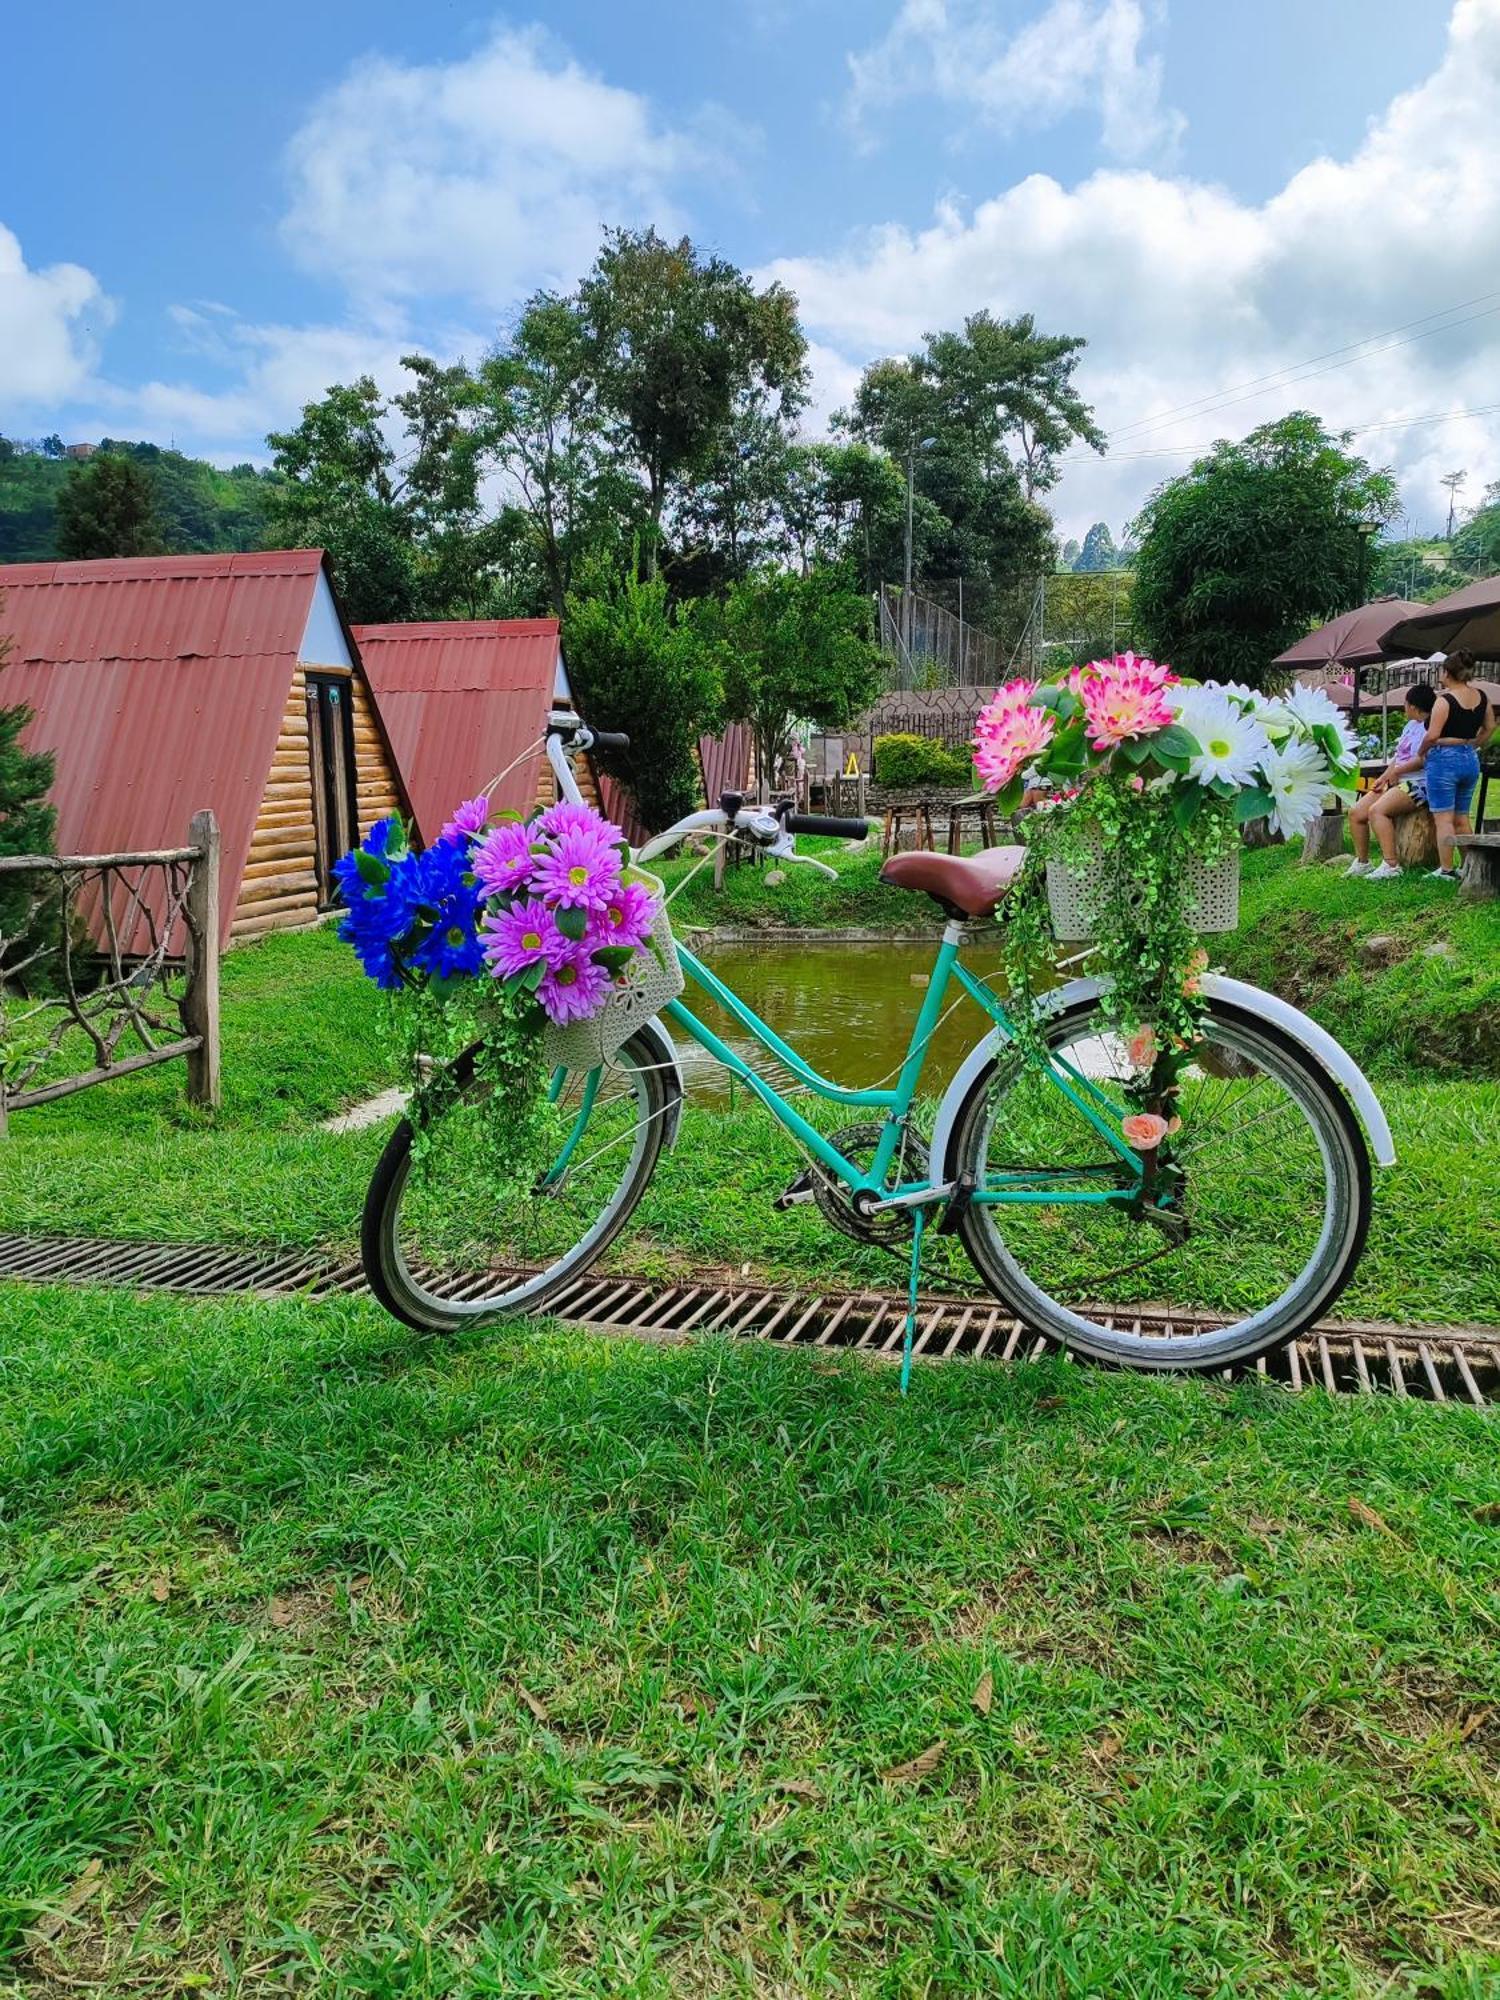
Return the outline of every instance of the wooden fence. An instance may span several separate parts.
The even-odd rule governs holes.
[[[213,1107],[220,1102],[219,997],[219,829],[212,811],[195,813],[185,847],[147,852],[78,856],[0,856],[0,1137],[6,1133],[8,1114],[159,1063],[186,1058],[188,1100]],[[93,1056],[90,1066],[63,1076],[55,1073],[74,1047]]]

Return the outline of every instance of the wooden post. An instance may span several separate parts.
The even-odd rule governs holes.
[[[220,941],[219,873],[220,861],[220,834],[216,817],[210,809],[194,813],[190,829],[192,845],[197,849],[186,901],[189,923],[187,947],[187,982],[181,1009],[185,1029],[200,1038],[199,1046],[187,1055],[189,1102],[217,1109],[221,1101],[219,973]]]
[[[1334,858],[1344,853],[1344,816],[1342,811],[1324,811],[1307,829],[1301,858],[1304,864],[1320,863]]]

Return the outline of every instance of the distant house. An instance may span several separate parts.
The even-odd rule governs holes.
[[[222,943],[313,923],[334,901],[331,866],[377,818],[409,807],[396,762],[319,550],[0,565],[0,630],[12,643],[0,683],[7,704],[24,703],[35,711],[24,742],[55,757],[59,853],[139,851],[181,845],[194,810],[211,807],[221,826]]]
[[[68,445],[64,449],[63,456],[69,460],[82,461],[90,459],[96,454],[97,448],[95,444],[87,442],[80,442]]]
[[[354,626],[354,637],[386,725],[422,841],[431,842],[457,803],[488,791],[493,809],[525,812],[552,796],[553,782],[541,745],[553,700],[568,698],[557,619],[445,621]]]

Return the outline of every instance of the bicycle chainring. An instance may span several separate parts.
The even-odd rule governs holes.
[[[892,1210],[866,1217],[857,1212],[849,1190],[815,1161],[811,1167],[814,1201],[828,1224],[856,1241],[889,1248],[909,1242],[913,1231],[913,1210]],[[853,1163],[867,1169],[872,1163],[883,1128],[878,1122],[853,1124],[830,1134],[830,1143]],[[893,1165],[893,1182],[925,1179],[928,1173],[929,1155],[925,1142],[908,1130]]]

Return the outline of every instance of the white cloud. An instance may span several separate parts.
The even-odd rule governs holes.
[[[87,378],[95,360],[97,339],[113,318],[113,309],[94,275],[77,264],[65,263],[38,270],[28,269],[18,237],[0,224],[0,395],[4,400],[0,420],[15,421],[13,411],[48,408],[70,397]]]
[[[1500,295],[1479,299],[1500,285],[1500,189],[1492,138],[1500,108],[1500,0],[1456,0],[1445,57],[1429,79],[1392,101],[1348,159],[1314,161],[1263,204],[1245,203],[1223,189],[1142,170],[1101,170],[1071,189],[1044,175],[1030,176],[967,213],[945,204],[927,229],[876,228],[833,255],[781,259],[768,269],[798,293],[808,330],[845,370],[986,306],[1000,315],[1033,310],[1045,328],[1086,333],[1090,342],[1078,379],[1115,441],[1112,458],[1071,463],[1053,500],[1070,533],[1103,516],[1118,529],[1151,485],[1185,466],[1187,455],[1126,456],[1210,442],[1303,405],[1348,426],[1478,408],[1500,401]],[[1359,444],[1372,459],[1395,462],[1411,512],[1427,525],[1437,516],[1439,474],[1467,463],[1472,491],[1500,472],[1500,417],[1372,430]],[[1479,302],[1441,322],[1449,331],[1411,327],[1301,381],[1258,391],[1217,410],[1166,418],[1185,405],[1471,299]]]
[[[418,66],[379,56],[365,59],[315,105],[290,147],[291,200],[283,234],[302,264],[340,280],[360,299],[449,294],[504,309],[537,284],[572,282],[592,260],[603,223],[681,225],[671,185],[690,168],[704,166],[716,148],[709,127],[690,133],[663,127],[644,98],[584,70],[538,28],[504,29],[462,60]]]
[[[906,97],[930,94],[1004,130],[1049,125],[1080,109],[1098,112],[1103,147],[1117,158],[1136,160],[1172,149],[1184,126],[1180,115],[1161,106],[1161,60],[1142,46],[1162,13],[1157,0],[1050,0],[1039,15],[1013,33],[999,26],[990,0],[904,0],[891,26],[879,44],[848,59],[851,79],[846,108],[851,124],[868,140],[882,112]]]

